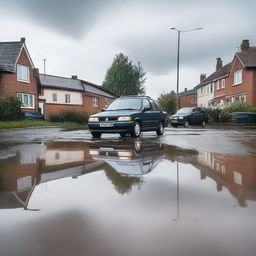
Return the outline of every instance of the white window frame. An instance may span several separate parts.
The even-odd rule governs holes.
[[[65,103],[67,104],[71,103],[71,95],[69,94],[65,94]]]
[[[58,98],[57,93],[52,93],[52,102],[57,102],[58,100]]]
[[[34,109],[35,107],[34,108],[35,104],[35,96],[33,94],[21,93],[17,93],[17,95],[21,100],[22,104],[21,108]],[[25,105],[25,96],[29,97],[28,98],[28,105]],[[32,105],[30,104],[31,100],[32,98]]]
[[[222,79],[221,82],[221,88],[224,89],[225,87],[225,79]]]
[[[236,171],[233,171],[234,178],[234,182],[237,184],[242,185],[242,174]]]
[[[233,85],[237,85],[242,83],[242,69],[235,71],[234,74],[234,81]]]
[[[30,83],[30,77],[29,66],[21,65],[22,64],[18,64],[16,65],[17,71],[17,81],[28,83]],[[27,77],[27,79],[26,79],[22,76],[26,75]]]
[[[99,101],[98,97],[93,97],[93,107],[98,107],[99,105]]]
[[[220,88],[220,81],[218,80],[216,84],[216,90],[219,90]]]

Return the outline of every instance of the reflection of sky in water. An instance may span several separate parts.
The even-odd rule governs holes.
[[[247,181],[246,172],[230,155],[225,158],[219,155],[202,152],[192,152],[167,146],[165,146],[162,159],[153,170],[142,177],[142,182],[135,181],[128,193],[122,193],[118,190],[128,182],[129,177],[122,177],[112,169],[115,165],[97,165],[95,171],[72,179],[77,173],[78,167],[69,167],[66,171],[62,169],[55,171],[55,180],[36,185],[29,202],[28,208],[42,210],[37,212],[25,211],[21,208],[8,210],[4,209],[0,210],[0,241],[1,255],[14,255],[51,255],[52,250],[58,255],[117,255],[136,255],[139,250],[144,255],[179,255],[255,255],[254,241],[256,226],[255,218],[256,210],[255,200],[246,200],[247,207],[240,207],[235,196],[230,194],[230,189],[252,186],[246,183],[238,184],[232,175],[229,161],[235,163],[235,170],[242,175],[242,182]],[[218,192],[217,185],[219,181],[223,181],[222,190]],[[248,175],[255,175],[255,169],[249,169]],[[50,172],[46,172],[41,175],[48,175],[48,181],[52,177]],[[56,154],[51,154],[52,166],[56,166],[53,160]],[[78,146],[70,152],[81,152]],[[253,160],[248,157],[247,162],[253,164]],[[230,174],[231,179],[227,180],[223,179]],[[71,158],[81,161],[81,153],[78,158]],[[57,163],[62,155],[61,153],[56,159]],[[45,152],[38,150],[42,155],[46,156]],[[62,164],[69,163],[63,159]],[[177,173],[177,159],[179,160]],[[122,180],[123,184],[116,184]],[[66,154],[65,147],[62,151]],[[177,187],[179,194],[177,198]],[[80,144],[85,148],[85,144]],[[177,174],[179,178],[177,184]]]

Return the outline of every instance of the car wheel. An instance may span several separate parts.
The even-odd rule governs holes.
[[[164,127],[163,122],[160,122],[158,129],[156,131],[157,135],[163,135],[164,133]]]
[[[207,121],[203,120],[201,125],[202,125],[203,128],[207,127],[206,126],[206,122]]]
[[[133,131],[131,133],[131,137],[136,138],[140,137],[141,133],[141,127],[139,122],[135,122],[133,129]]]
[[[101,137],[101,133],[99,132],[91,132],[91,133],[94,139],[95,138],[100,138]]]
[[[185,121],[184,126],[185,128],[189,128],[190,123],[188,122],[190,121]]]
[[[122,138],[125,137],[126,137],[127,134],[124,132],[120,132],[122,133],[119,133]]]

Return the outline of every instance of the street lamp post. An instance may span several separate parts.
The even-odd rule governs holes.
[[[178,32],[178,39],[177,60],[177,87],[176,91],[177,95],[177,108],[179,108],[179,100],[178,96],[179,92],[179,73],[180,57],[180,34],[184,32],[189,32],[199,30],[204,28],[196,28],[188,30],[179,30],[174,27],[172,27],[171,30],[176,30],[174,31]]]

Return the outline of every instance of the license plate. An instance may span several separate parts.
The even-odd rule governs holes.
[[[100,127],[113,127],[113,123],[100,123]]]

